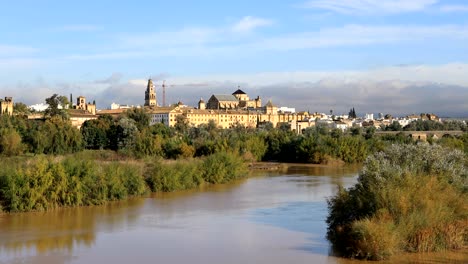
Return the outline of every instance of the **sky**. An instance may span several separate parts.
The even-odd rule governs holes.
[[[274,104],[312,112],[347,113],[353,106],[358,113],[389,113],[395,115],[429,112],[443,116],[468,117],[468,1],[458,0],[252,0],[223,1],[207,0],[137,1],[102,0],[98,1],[0,0],[0,97],[13,96],[14,100],[30,104],[42,103],[53,94],[80,96],[86,96],[89,101],[95,100],[99,109],[109,108],[112,102],[133,105],[143,104],[147,79],[152,78],[156,83],[158,102],[162,103],[161,82],[167,80],[166,102],[171,103],[180,102],[195,106],[200,98],[207,100],[213,94],[231,94],[239,87],[253,98],[259,95],[266,104],[270,99]]]

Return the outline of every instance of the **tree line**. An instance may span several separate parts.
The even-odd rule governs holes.
[[[351,163],[364,161],[368,154],[381,150],[394,143],[414,144],[413,140],[402,134],[375,137],[375,127],[361,128],[352,128],[345,132],[320,125],[306,129],[300,135],[291,130],[288,124],[280,124],[277,129],[267,124],[257,128],[249,128],[238,125],[228,129],[219,129],[213,121],[193,128],[183,117],[178,117],[175,127],[168,127],[163,124],[149,125],[149,116],[144,109],[130,109],[115,119],[109,115],[103,115],[94,120],[85,121],[80,130],[72,126],[64,110],[63,109],[42,120],[28,120],[24,115],[0,116],[0,155],[11,156],[26,154],[43,154],[60,155],[78,152],[86,149],[95,150],[112,150],[132,157],[141,158],[151,156],[174,159],[206,156],[219,152],[235,152],[250,161],[271,161],[317,163],[326,163],[336,161]],[[437,143],[468,152],[468,134],[457,137],[440,138]],[[416,125],[421,123],[425,124],[432,121],[417,121]]]

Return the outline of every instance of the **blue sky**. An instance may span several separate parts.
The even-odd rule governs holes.
[[[252,97],[259,95],[280,105],[295,106],[299,110],[326,111],[330,108],[345,112],[353,106],[361,112],[387,112],[395,114],[434,112],[443,115],[468,115],[468,1],[422,0],[316,0],[276,1],[83,1],[1,1],[0,18],[0,96],[10,96],[29,104],[42,102],[53,93],[81,95],[98,100],[98,108],[106,108],[112,102],[127,104],[142,104],[145,79],[151,76],[157,83],[164,79],[172,85],[168,94],[168,102],[181,101],[193,105],[201,97],[207,98],[214,93],[232,93],[239,84]]]

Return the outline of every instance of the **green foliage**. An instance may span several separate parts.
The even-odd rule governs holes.
[[[144,108],[133,108],[128,110],[123,114],[128,118],[134,120],[137,127],[139,131],[141,131],[149,126],[150,122],[150,117]]]
[[[399,122],[397,121],[393,121],[391,124],[385,127],[385,130],[390,131],[402,131],[403,129]]]
[[[26,115],[30,114],[31,111],[29,109],[27,105],[21,102],[16,102],[15,104],[14,102],[13,112],[14,114],[21,115]]]
[[[91,160],[72,157],[59,160],[43,157],[37,157],[32,159],[14,159],[2,160],[0,175],[0,204],[3,209],[10,212],[19,212],[37,210],[41,211],[63,206],[73,206],[101,204],[111,200],[123,199],[131,195],[140,195],[146,192],[146,186],[142,174],[141,166],[132,164],[115,162],[107,163],[101,163]]]
[[[357,115],[355,111],[354,107],[351,109],[350,110],[348,114],[349,118],[357,118]]]
[[[466,156],[460,151],[447,149],[437,145],[394,145],[382,151],[369,156],[355,186],[347,190],[341,188],[336,196],[329,199],[328,231],[327,235],[337,251],[346,256],[379,260],[401,251],[416,252],[424,252],[460,248],[464,246],[466,233],[468,226],[468,173]]]
[[[368,151],[368,147],[364,138],[346,135],[334,137],[330,135],[323,135],[319,133],[310,133],[301,139],[298,144],[297,157],[301,162],[316,163],[326,163],[332,159],[338,159],[349,163],[362,162],[367,157]]]
[[[450,120],[439,122],[440,121],[428,120],[423,120],[419,119],[412,122],[406,126],[404,128],[405,131],[435,131],[440,130],[438,131],[447,130],[457,130],[466,131],[467,127],[467,126],[466,122],[464,122],[456,120]]]
[[[136,122],[132,119],[124,117],[119,120],[117,124],[115,138],[117,145],[119,150],[131,150],[134,146],[135,145],[137,136],[139,131],[136,125]]]
[[[1,129],[0,130],[0,154],[8,156],[12,156],[22,154],[23,152],[24,146],[23,146],[21,137],[17,131],[15,129],[11,128],[3,128]]]
[[[169,192],[179,190],[193,189],[205,183],[217,184],[222,183],[227,183],[246,176],[246,166],[240,156],[233,154],[219,153],[204,158],[203,160],[189,160],[177,161],[166,163],[159,161],[151,162],[146,171],[146,181],[148,185],[153,192]]]
[[[85,148],[90,149],[102,149],[107,148],[110,144],[107,131],[111,128],[112,122],[107,119],[103,118],[98,119],[85,121],[81,127],[81,132],[85,146]]]
[[[167,140],[163,146],[164,152],[166,157],[170,159],[189,158],[194,156],[195,152],[195,148],[192,146],[188,145],[188,143],[178,138],[171,138]]]
[[[229,153],[220,152],[207,157],[204,161],[201,168],[203,172],[203,177],[206,182],[217,184],[218,183],[226,183],[238,179],[242,177],[246,174],[246,166],[243,161],[241,157],[237,155]]]
[[[57,94],[54,94],[50,97],[45,99],[46,103],[47,105],[48,103],[48,107],[43,114],[47,117],[59,117],[63,119],[68,119],[68,113],[66,109],[69,104],[68,99],[66,96],[61,96]]]
[[[200,161],[191,160],[189,161],[179,161],[175,163],[164,164],[161,162],[156,162],[152,164],[148,170],[146,180],[146,181],[152,192],[170,192],[178,190],[184,190],[196,188],[204,182],[200,168]]]
[[[154,135],[150,133],[146,129],[144,131],[138,134],[135,141],[135,145],[133,150],[136,157],[154,156],[158,156],[162,157],[164,154],[162,145],[163,143],[163,139],[161,135]]]
[[[39,149],[43,149],[43,153],[48,154],[63,154],[76,152],[82,149],[83,147],[82,137],[80,133],[76,128],[72,126],[70,122],[59,118],[53,118],[46,120],[44,124],[38,127],[38,137],[34,139]]]

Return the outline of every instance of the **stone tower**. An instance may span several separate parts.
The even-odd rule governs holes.
[[[12,97],[5,97],[5,99],[0,99],[0,115],[12,115],[13,113],[13,101]]]
[[[95,103],[86,103],[86,98],[83,96],[79,96],[77,99],[77,103],[75,107],[75,109],[85,110],[94,115],[96,114],[96,107]]]
[[[203,110],[207,109],[206,108],[206,105],[203,99],[201,98],[199,102],[198,103],[198,109]]]
[[[83,96],[79,96],[77,99],[76,109],[86,110],[86,98]]]
[[[145,92],[145,102],[144,106],[157,106],[156,94],[154,85],[152,79],[149,79],[148,81],[147,88]]]

